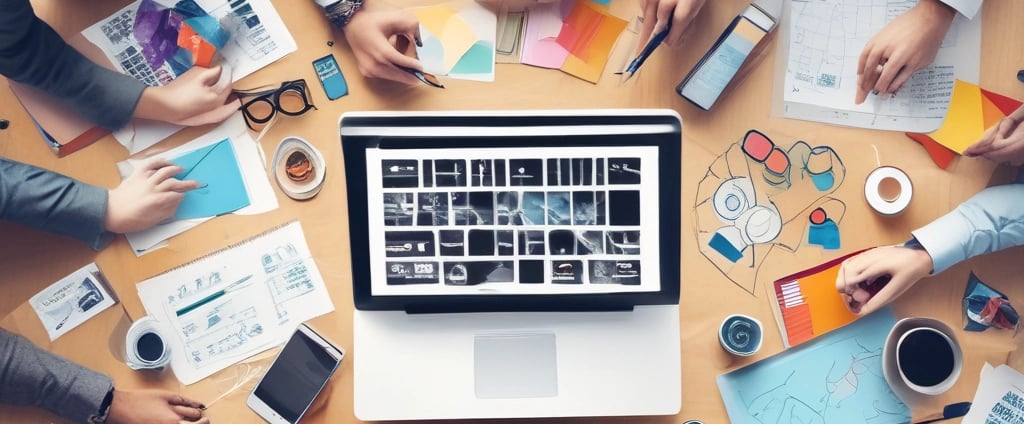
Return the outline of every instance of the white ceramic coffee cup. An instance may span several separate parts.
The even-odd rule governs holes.
[[[896,363],[899,374],[902,381],[908,388],[922,394],[929,395],[937,395],[945,392],[951,388],[957,381],[962,371],[963,365],[963,358],[961,348],[958,342],[953,334],[947,332],[945,328],[935,328],[927,326],[921,326],[906,330],[899,338],[896,344]],[[944,379],[933,385],[927,386],[918,384],[912,381],[903,370],[908,364],[901,363],[901,356],[899,353],[908,339],[919,332],[931,332],[940,337],[950,347],[952,354],[952,368],[950,372]]]

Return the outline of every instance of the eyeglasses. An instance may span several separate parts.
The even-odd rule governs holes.
[[[243,101],[241,108],[247,126],[254,131],[258,131],[275,117],[277,112],[290,116],[298,116],[307,112],[311,109],[317,109],[309,97],[307,82],[303,79],[283,82],[280,87],[271,89],[259,88],[248,90],[233,90]]]

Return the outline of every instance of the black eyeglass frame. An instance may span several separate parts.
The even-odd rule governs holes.
[[[279,112],[289,116],[300,116],[312,109],[317,110],[309,95],[308,83],[303,79],[282,82],[279,87],[271,89],[233,90],[240,98],[255,96],[251,99],[243,102],[239,108],[242,112],[248,127],[255,131],[254,124],[264,124],[272,120],[275,115]],[[280,105],[281,96],[288,92],[297,92],[303,100],[303,109],[294,112],[283,109]],[[259,118],[253,115],[249,108],[259,102],[269,103],[271,112],[264,118]]]

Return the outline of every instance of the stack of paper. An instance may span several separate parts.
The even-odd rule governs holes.
[[[1007,365],[1001,365],[994,367],[986,363],[982,370],[980,383],[968,413],[962,420],[966,423],[1014,424],[1024,422],[1024,375]]]
[[[576,1],[568,0],[540,5],[530,10],[523,38],[521,62],[525,64],[561,70],[582,79],[595,83],[599,80],[615,42],[628,23],[610,14],[604,8],[589,1]]]

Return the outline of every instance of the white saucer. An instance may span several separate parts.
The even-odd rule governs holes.
[[[960,346],[952,328],[940,321],[932,318],[918,317],[908,317],[900,320],[896,323],[888,335],[883,349],[882,368],[885,379],[895,394],[907,405],[911,406],[929,398],[929,395],[918,392],[911,388],[901,378],[897,363],[897,343],[906,332],[912,329],[922,327],[930,327],[940,331],[953,341],[956,349],[960,351]]]

